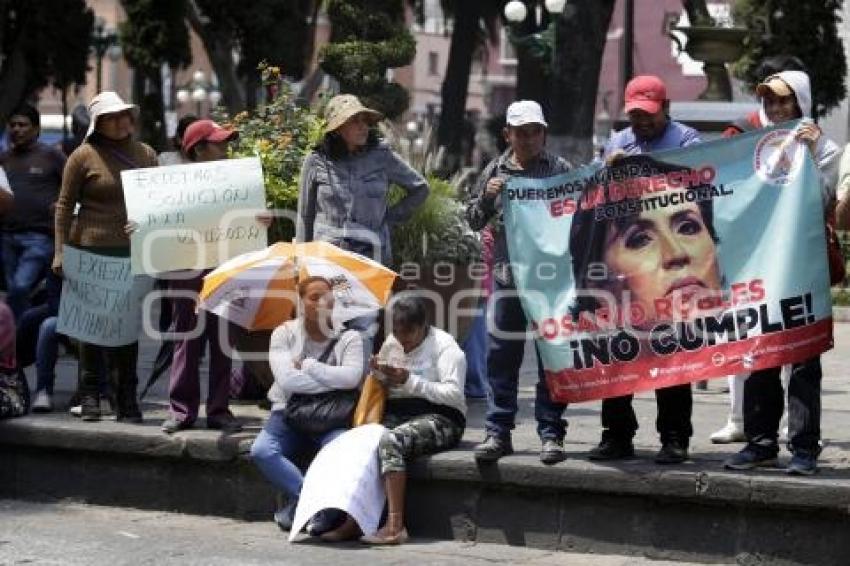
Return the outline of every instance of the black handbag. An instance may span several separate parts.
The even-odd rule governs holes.
[[[292,428],[304,434],[313,436],[320,435],[335,429],[351,427],[352,419],[360,394],[358,388],[349,390],[334,390],[317,394],[293,394],[288,399],[283,413],[287,424]],[[317,361],[324,363],[330,355],[338,340],[334,338]]]

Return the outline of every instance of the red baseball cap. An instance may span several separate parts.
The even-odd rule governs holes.
[[[186,130],[182,139],[182,147],[184,152],[188,154],[192,147],[202,141],[219,142],[232,140],[238,137],[238,132],[223,127],[211,120],[207,119],[202,119],[191,123]]]
[[[634,110],[641,110],[650,114],[657,114],[661,109],[665,100],[667,100],[666,87],[664,83],[659,77],[652,75],[642,75],[634,78],[627,84],[625,91],[625,106],[624,110],[627,114]]]

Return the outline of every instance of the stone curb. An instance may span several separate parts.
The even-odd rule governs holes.
[[[696,504],[721,504],[748,507],[818,510],[850,515],[850,479],[829,477],[799,478],[790,477],[778,470],[765,473],[739,473],[722,471],[718,461],[697,461],[673,468],[663,468],[645,461],[632,461],[614,465],[602,465],[572,458],[555,466],[542,466],[534,455],[519,454],[504,459],[496,465],[478,466],[469,450],[462,449],[448,452],[414,462],[410,469],[411,478],[420,482],[445,482],[471,484],[487,489],[514,490],[539,490],[551,492],[578,492],[628,496],[688,500]],[[253,438],[251,433],[227,435],[205,430],[193,430],[169,436],[160,432],[158,427],[124,425],[108,421],[95,424],[39,417],[26,417],[0,423],[0,444],[40,449],[86,453],[115,453],[134,457],[216,463],[234,462],[234,473],[238,473],[237,461],[245,459]]]

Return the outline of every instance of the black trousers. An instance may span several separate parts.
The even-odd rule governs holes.
[[[673,441],[688,445],[693,432],[691,421],[692,409],[692,392],[690,383],[655,390],[657,409],[656,427],[662,443]],[[633,395],[604,399],[602,403],[601,419],[603,430],[603,438],[621,441],[631,441],[639,427],[632,405]]]
[[[773,455],[778,454],[778,429],[784,409],[784,397],[780,377],[781,367],[774,367],[755,372],[745,381],[744,392],[744,427],[750,446],[764,454]],[[806,451],[816,456],[820,451],[821,390],[822,370],[819,356],[793,365],[788,388],[789,410],[789,449],[793,452]]]

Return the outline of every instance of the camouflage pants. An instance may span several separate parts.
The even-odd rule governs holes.
[[[378,452],[382,475],[391,472],[400,472],[405,471],[405,460],[414,457],[432,454],[452,448],[457,445],[463,434],[463,428],[451,419],[439,414],[425,414],[403,421],[393,422],[393,418],[385,418],[384,424],[388,429],[384,434],[380,442]]]

